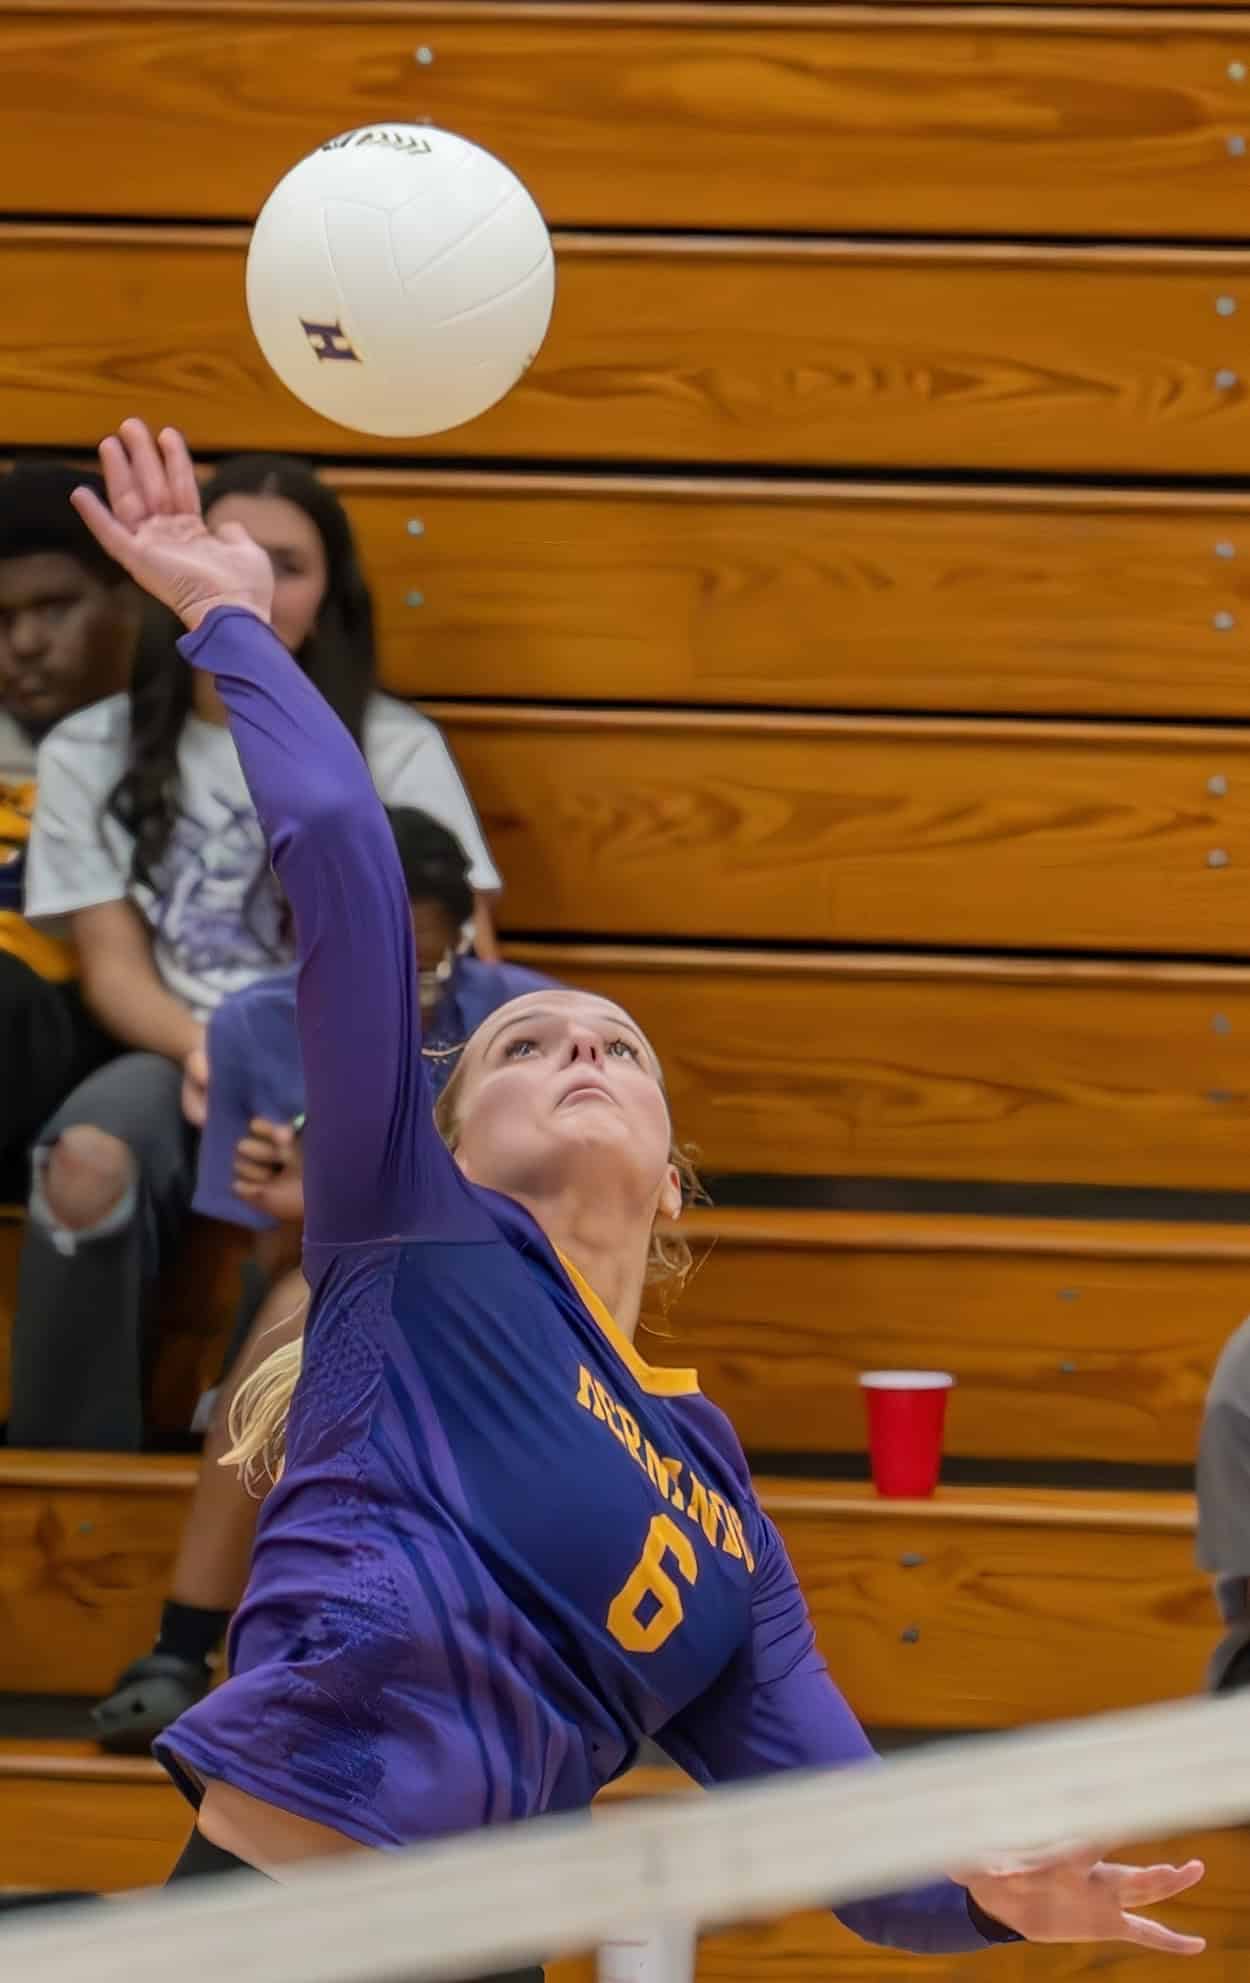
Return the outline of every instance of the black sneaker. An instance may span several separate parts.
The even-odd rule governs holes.
[[[114,1692],[90,1710],[100,1746],[113,1753],[147,1754],[155,1737],[204,1696],[210,1684],[210,1672],[205,1664],[154,1651],[134,1662],[121,1676]]]

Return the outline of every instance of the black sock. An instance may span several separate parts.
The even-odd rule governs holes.
[[[205,1664],[224,1636],[231,1614],[228,1610],[214,1610],[186,1604],[170,1599],[163,1606],[160,1630],[154,1650],[198,1664]]]

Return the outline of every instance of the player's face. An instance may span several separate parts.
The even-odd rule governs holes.
[[[110,584],[61,551],[0,560],[0,707],[33,734],[40,733],[73,711],[122,689],[127,682],[136,624],[136,598],[128,586]]]
[[[316,526],[300,507],[277,494],[228,494],[214,504],[206,520],[215,528],[226,522],[238,522],[270,557],[274,575],[274,597],[271,619],[272,628],[289,652],[297,654],[313,630],[327,590],[328,576],[324,547]]]
[[[457,1094],[457,1160],[474,1181],[520,1197],[539,1197],[562,1188],[577,1176],[622,1188],[638,1210],[676,1215],[680,1208],[680,1187],[668,1160],[672,1133],[657,1057],[636,1023],[613,1003],[578,991],[554,989],[527,994],[506,1004],[480,1026],[466,1048]]]

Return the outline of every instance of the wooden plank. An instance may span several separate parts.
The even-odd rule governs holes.
[[[758,1491],[785,1534],[836,1677],[866,1722],[896,1727],[986,1727],[1162,1698],[1196,1688],[1218,1622],[1209,1590],[1192,1566],[1192,1500],[1188,1496],[945,1489],[932,1503],[879,1502],[866,1487],[762,1481]],[[0,1466],[0,1691],[101,1694],[154,1630],[194,1475],[194,1462],[6,1452]]]
[[[728,1413],[748,1453],[862,1452],[866,1433],[857,1373],[872,1367],[949,1369],[958,1379],[947,1413],[946,1452],[983,1458],[1192,1464],[1206,1388],[1219,1351],[1250,1305],[1250,1242],[1239,1229],[958,1217],[715,1211],[691,1213],[685,1224],[699,1268],[667,1319],[667,1334],[646,1333],[646,1354],[653,1363],[697,1365],[703,1390]]]
[[[761,1481],[758,1490],[786,1540],[830,1668],[861,1720],[873,1725],[923,1728],[984,1728],[1072,1717],[1179,1697],[1197,1691],[1220,1625],[1209,1583],[1194,1568],[1190,1496],[1066,1494],[1050,1491],[945,1489],[929,1503],[882,1502],[869,1488]]]
[[[153,1640],[194,1476],[191,1463],[130,1461],[112,1455],[86,1456],[0,1452],[0,1692],[103,1695],[121,1669]]]
[[[1250,611],[1250,502],[1240,497],[819,483],[381,471],[333,471],[331,478],[349,506],[374,591],[388,687],[403,695],[454,695],[587,702],[1244,718],[1250,698],[1237,632],[1217,616]]]
[[[1242,344],[1219,302],[1250,303],[1250,255],[1243,251],[1066,249],[785,241],[725,237],[562,235],[554,328],[535,366],[499,406],[450,440],[351,440],[350,452],[573,460],[737,463],[1239,475],[1250,452],[1250,401],[1237,372]],[[124,409],[183,426],[196,448],[278,447],[344,454],[345,432],[303,408],[268,374],[245,321],[242,229],[0,227],[0,287],[6,299],[6,338],[0,360],[0,423],[14,445],[91,446]]]
[[[82,1744],[9,1743],[0,1746],[0,1858],[7,1887],[49,1891],[121,1892],[163,1884],[190,1832],[194,1814],[163,1771],[148,1759],[108,1758]]]
[[[1241,970],[912,957],[801,955],[518,943],[508,948],[516,959],[612,998],[636,1015],[662,1054],[677,1132],[694,1143],[708,1172],[792,1173],[1236,1190],[1250,1185],[1246,1151],[1250,1119],[1250,976]]]
[[[0,1856],[5,1888],[55,1891],[71,1889],[116,1892],[162,1884],[191,1830],[192,1812],[162,1768],[149,1758],[110,1757],[84,1742],[0,1742]],[[638,1768],[607,1787],[598,1801],[605,1810],[642,1799],[693,1792],[694,1786],[676,1769]],[[574,1962],[563,1962],[547,1970],[554,1983],[571,1983],[582,1975]]]
[[[1250,926],[1250,747],[1243,732],[1223,730],[513,708],[435,703],[508,884],[499,919],[509,933],[549,933],[1236,955]]]
[[[1246,123],[1246,90],[1234,73],[1247,41],[1247,15],[958,9],[630,4],[408,5],[355,0],[348,19],[332,1],[189,0],[126,6],[11,1],[0,9],[0,175],[9,212],[250,219],[289,164],[343,128],[413,118],[469,133],[520,171],[553,224],[579,226],[937,234],[950,229],[990,235],[1237,239],[1244,231],[1244,167],[1227,145]],[[89,189],[72,161],[86,148],[109,165]]]

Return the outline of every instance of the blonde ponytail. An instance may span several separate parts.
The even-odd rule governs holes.
[[[281,1476],[285,1461],[285,1440],[288,1411],[302,1366],[303,1339],[302,1328],[293,1340],[282,1344],[239,1384],[230,1402],[227,1423],[232,1445],[218,1463],[238,1468],[246,1488],[259,1499]]]

